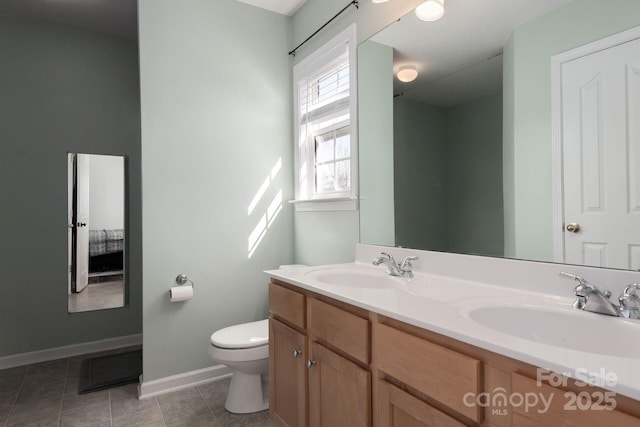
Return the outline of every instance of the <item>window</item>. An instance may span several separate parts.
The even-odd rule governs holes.
[[[332,130],[326,133],[314,137],[315,147],[315,191],[320,194],[335,193],[350,191],[351,186],[350,165],[351,167],[350,148],[350,126],[345,126],[338,129]]]
[[[357,208],[357,156],[356,95],[355,24],[294,67],[295,124],[296,152],[296,205],[298,210],[351,210]]]

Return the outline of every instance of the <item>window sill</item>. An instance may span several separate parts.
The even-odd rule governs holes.
[[[307,212],[338,211],[354,211],[358,209],[358,198],[354,197],[345,197],[343,198],[311,199],[301,200],[292,200],[288,203],[294,204],[296,212]]]

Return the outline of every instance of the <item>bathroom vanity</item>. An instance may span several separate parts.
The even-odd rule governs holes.
[[[638,341],[640,324],[622,319],[572,311],[570,292],[566,297],[542,292],[494,285],[425,273],[418,260],[414,279],[385,276],[385,268],[371,266],[368,261],[375,248],[361,246],[355,263],[340,265],[269,271],[270,345],[270,417],[277,426],[540,426],[640,426],[640,354]],[[595,338],[585,343],[562,334],[565,321],[572,327],[573,315],[584,328],[575,334],[600,338],[599,324],[605,331],[601,345]],[[609,348],[606,335],[615,340],[620,333],[626,336],[616,348]],[[548,320],[541,323],[537,317],[542,309]],[[422,251],[410,251],[421,256],[438,256]],[[529,320],[518,318],[522,309]],[[533,330],[538,337],[522,335]],[[515,262],[508,260],[487,260],[504,263]]]

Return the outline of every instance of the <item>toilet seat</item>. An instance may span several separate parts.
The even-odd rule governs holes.
[[[214,345],[209,345],[209,356],[220,363],[227,364],[235,362],[243,362],[256,361],[264,359],[264,360],[268,359],[269,353],[269,344],[263,346],[246,349],[227,349],[218,347]]]
[[[230,326],[217,331],[210,336],[210,343],[214,346],[223,349],[249,349],[268,345],[269,336],[268,325],[269,320],[265,319],[259,321]]]

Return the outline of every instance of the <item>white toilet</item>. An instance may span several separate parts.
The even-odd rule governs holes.
[[[214,361],[225,365],[232,369],[233,373],[225,404],[225,408],[230,412],[240,414],[258,412],[268,409],[269,404],[267,390],[263,386],[263,379],[268,373],[269,342],[268,319],[259,321],[236,325],[221,329],[212,334],[210,339],[209,354]]]

